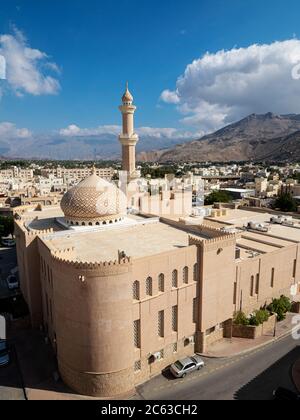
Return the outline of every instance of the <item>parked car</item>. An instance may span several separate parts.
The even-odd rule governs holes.
[[[4,247],[7,247],[12,248],[16,246],[16,243],[14,239],[9,239],[5,238],[7,239],[2,239],[2,241],[1,242]]]
[[[19,283],[18,278],[14,275],[9,275],[6,280],[7,284],[9,290],[15,290],[19,288]]]
[[[7,342],[3,340],[4,341],[0,341],[0,367],[3,367],[8,365],[10,361],[9,351],[7,346]]]
[[[199,354],[192,357],[179,360],[170,366],[170,370],[172,374],[175,378],[184,378],[188,374],[201,369],[205,366],[204,361],[200,358]]]
[[[300,395],[297,394],[290,390],[280,387],[278,389],[274,391],[273,395],[275,400],[279,400],[284,401],[284,400],[289,401],[300,401]]]

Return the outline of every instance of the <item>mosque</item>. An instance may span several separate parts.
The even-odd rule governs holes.
[[[240,309],[248,313],[275,297],[298,292],[300,281],[299,258],[299,240],[282,232],[275,235],[242,233],[238,229],[238,214],[235,219],[200,223],[191,221],[192,205],[192,193],[183,188],[161,189],[158,194],[152,195],[140,187],[140,175],[136,168],[136,145],[139,139],[134,130],[134,115],[136,108],[133,104],[133,98],[127,86],[120,108],[123,119],[123,129],[119,139],[122,146],[123,174],[127,181],[121,185],[108,182],[93,174],[66,193],[61,202],[61,209],[48,207],[41,211],[30,210],[17,212],[15,223],[18,262],[22,292],[29,308],[32,328],[42,328],[49,339],[56,355],[60,374],[65,384],[80,394],[98,397],[117,397],[131,394],[137,385],[143,383],[179,358],[205,351],[208,345],[224,337],[231,337],[233,312]],[[223,228],[233,224],[236,230],[229,231]]]

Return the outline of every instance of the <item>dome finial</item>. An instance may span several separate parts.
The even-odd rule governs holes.
[[[126,85],[126,90],[122,98],[122,102],[125,103],[132,103],[133,101],[133,97],[129,90],[129,84],[127,80]]]

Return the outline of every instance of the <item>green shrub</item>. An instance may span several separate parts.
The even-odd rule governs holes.
[[[256,311],[256,317],[261,325],[262,323],[263,325],[263,323],[268,321],[270,317],[270,315],[269,311],[262,309],[258,311]]]
[[[260,324],[260,323],[255,314],[254,314],[250,316],[249,321],[249,325],[252,326],[259,326]]]
[[[234,324],[238,325],[242,325],[245,326],[249,325],[249,319],[247,317],[244,312],[240,311],[236,313],[234,319]]]
[[[254,326],[258,326],[263,324],[263,323],[268,321],[270,316],[269,312],[267,310],[261,309],[262,310],[255,311],[255,313],[254,314],[250,316],[249,323],[250,325]]]
[[[283,296],[282,295],[280,299],[274,299],[268,308],[269,311],[277,314],[277,317],[278,321],[283,321],[286,317],[286,313],[291,311],[292,307],[292,305],[291,300],[287,297]]]

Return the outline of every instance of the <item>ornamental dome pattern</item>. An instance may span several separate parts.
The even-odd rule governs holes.
[[[127,209],[127,200],[126,196],[116,185],[105,180],[94,174],[87,178],[74,187],[65,194],[61,202],[61,208],[69,225],[99,225],[118,222],[126,215]]]

